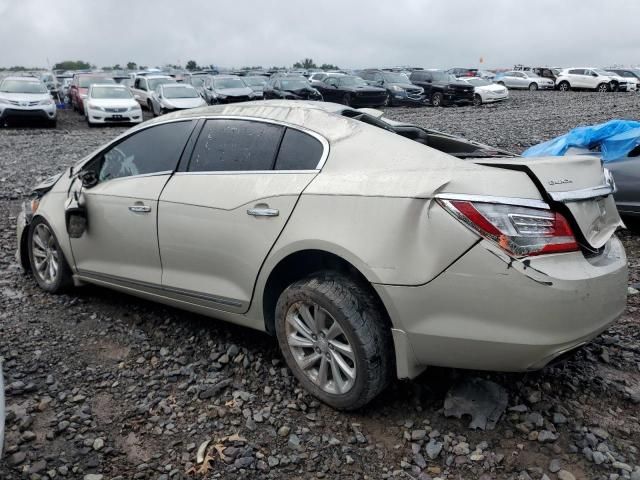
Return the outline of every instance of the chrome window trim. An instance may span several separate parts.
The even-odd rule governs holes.
[[[533,208],[549,210],[550,206],[542,200],[529,198],[509,197],[469,194],[443,193],[435,195],[435,199],[469,201],[473,202],[490,203],[528,207]]]
[[[240,115],[227,115],[203,114],[159,121],[150,120],[150,124],[146,125],[145,122],[128,130],[100,148],[92,152],[87,156],[75,163],[71,168],[76,172],[90,161],[109,148],[113,145],[122,141],[126,138],[149,128],[160,125],[188,121],[192,121],[216,119],[232,119],[256,121],[274,124],[295,129],[308,134],[319,140],[323,147],[323,153],[318,164],[314,170],[304,170],[309,172],[322,170],[325,164],[329,154],[330,146],[328,140],[318,133],[305,127],[280,120],[276,120],[259,117]],[[273,172],[289,172],[284,170],[280,171],[274,169]]]
[[[195,175],[240,175],[263,174],[315,174],[319,172],[319,169],[314,169],[312,170],[260,170],[216,171],[175,172],[174,176]]]
[[[305,172],[309,172],[320,171],[323,167],[328,157],[330,148],[329,143],[324,137],[316,132],[304,127],[280,120],[276,120],[258,117],[234,115],[212,115],[210,116],[204,115],[197,117],[192,117],[197,119],[212,120],[218,119],[229,120],[239,120],[252,121],[266,123],[294,129],[307,134],[313,137],[320,142],[323,148],[323,152],[315,169],[303,170]],[[276,173],[285,172],[291,172],[291,170],[277,170],[246,170],[230,171],[233,172],[251,173],[270,172]],[[214,171],[209,172],[183,172],[186,173],[205,173],[209,174],[218,172],[225,173],[230,172]]]
[[[119,177],[103,180],[99,180],[96,186],[104,184],[121,180],[135,179],[148,177],[159,176],[171,175],[173,172],[173,170],[166,170],[166,171],[146,173],[147,174],[142,174],[127,176]],[[90,193],[93,187],[87,190]]]

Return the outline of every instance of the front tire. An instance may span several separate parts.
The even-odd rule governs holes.
[[[483,103],[482,98],[479,94],[475,94],[474,97],[473,101],[473,105],[476,107],[480,107],[482,104]]]
[[[438,92],[433,93],[433,94],[431,98],[431,102],[432,106],[437,107],[441,106],[442,104],[443,97],[442,93]]]
[[[367,404],[387,386],[393,374],[393,352],[390,331],[373,296],[348,277],[333,272],[319,272],[289,286],[281,295],[276,305],[275,328],[280,348],[289,367],[305,389],[320,400],[337,409],[353,410]]]
[[[529,85],[528,89],[531,91],[536,91],[538,90],[538,86],[537,83],[533,82]]]
[[[352,102],[351,95],[347,93],[348,94],[344,94],[342,101],[343,104],[350,107]]]
[[[28,238],[28,250],[31,269],[38,284],[42,289],[50,293],[61,293],[71,287],[72,283],[72,273],[50,225],[42,217],[36,217],[31,225]]]

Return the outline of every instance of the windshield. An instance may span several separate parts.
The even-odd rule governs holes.
[[[40,81],[22,80],[13,80],[5,79],[0,85],[0,92],[9,93],[48,93],[47,89]]]
[[[406,84],[410,83],[410,82],[407,76],[403,74],[399,73],[390,73],[386,72],[388,73],[383,73],[383,77],[385,81],[385,82],[392,83],[399,83]]]
[[[301,78],[285,79],[287,78],[281,80],[281,86],[283,90],[298,90],[307,88],[308,86],[306,79]]]
[[[204,81],[204,77],[202,76],[192,76],[191,79],[191,85],[193,85],[195,87],[200,87],[203,85]]]
[[[108,87],[97,86],[92,88],[91,93],[91,97],[97,99],[129,99],[133,97],[130,92],[127,88],[121,87]]]
[[[220,78],[214,80],[214,84],[215,88],[221,89],[242,88],[246,87],[245,83],[239,78]]]
[[[173,86],[169,86],[163,87],[163,93],[166,98],[195,98],[200,97],[198,93],[193,87],[186,85],[179,85]]]
[[[155,90],[159,85],[164,84],[172,83],[176,83],[175,79],[171,78],[151,78],[153,79],[148,79],[148,82],[149,90]]]
[[[244,80],[247,85],[252,86],[262,86],[266,85],[267,81],[266,78],[262,77],[245,77]]]
[[[354,76],[347,76],[345,77],[340,77],[339,80],[339,84],[345,86],[366,86],[368,85],[362,78]]]
[[[492,83],[486,80],[479,78],[472,78],[465,81],[474,86],[485,86],[492,85]]]

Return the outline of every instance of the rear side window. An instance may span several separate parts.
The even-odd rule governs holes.
[[[570,74],[581,75],[585,74],[585,71],[582,69],[570,69],[568,73]]]
[[[192,121],[183,121],[155,126],[146,129],[129,136],[121,142],[105,151],[101,157],[99,168],[99,181],[105,181],[113,179],[145,174],[149,174],[174,170],[193,126]]]
[[[323,146],[317,139],[312,136],[294,129],[287,128],[283,139],[275,166],[275,170],[312,170],[317,168],[323,153]]]
[[[236,120],[216,119],[207,121],[198,139],[192,155],[188,170],[194,172],[217,171],[248,171],[271,170],[276,156],[282,135],[283,127],[267,123],[244,120]]]

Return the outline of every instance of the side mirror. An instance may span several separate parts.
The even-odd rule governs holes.
[[[95,172],[91,170],[87,170],[80,173],[79,177],[81,181],[83,187],[88,189],[94,187],[98,182],[98,178]]]
[[[69,197],[65,203],[65,223],[67,232],[71,238],[80,238],[87,229],[87,215],[86,208],[81,203],[78,192],[74,192],[71,197]]]

